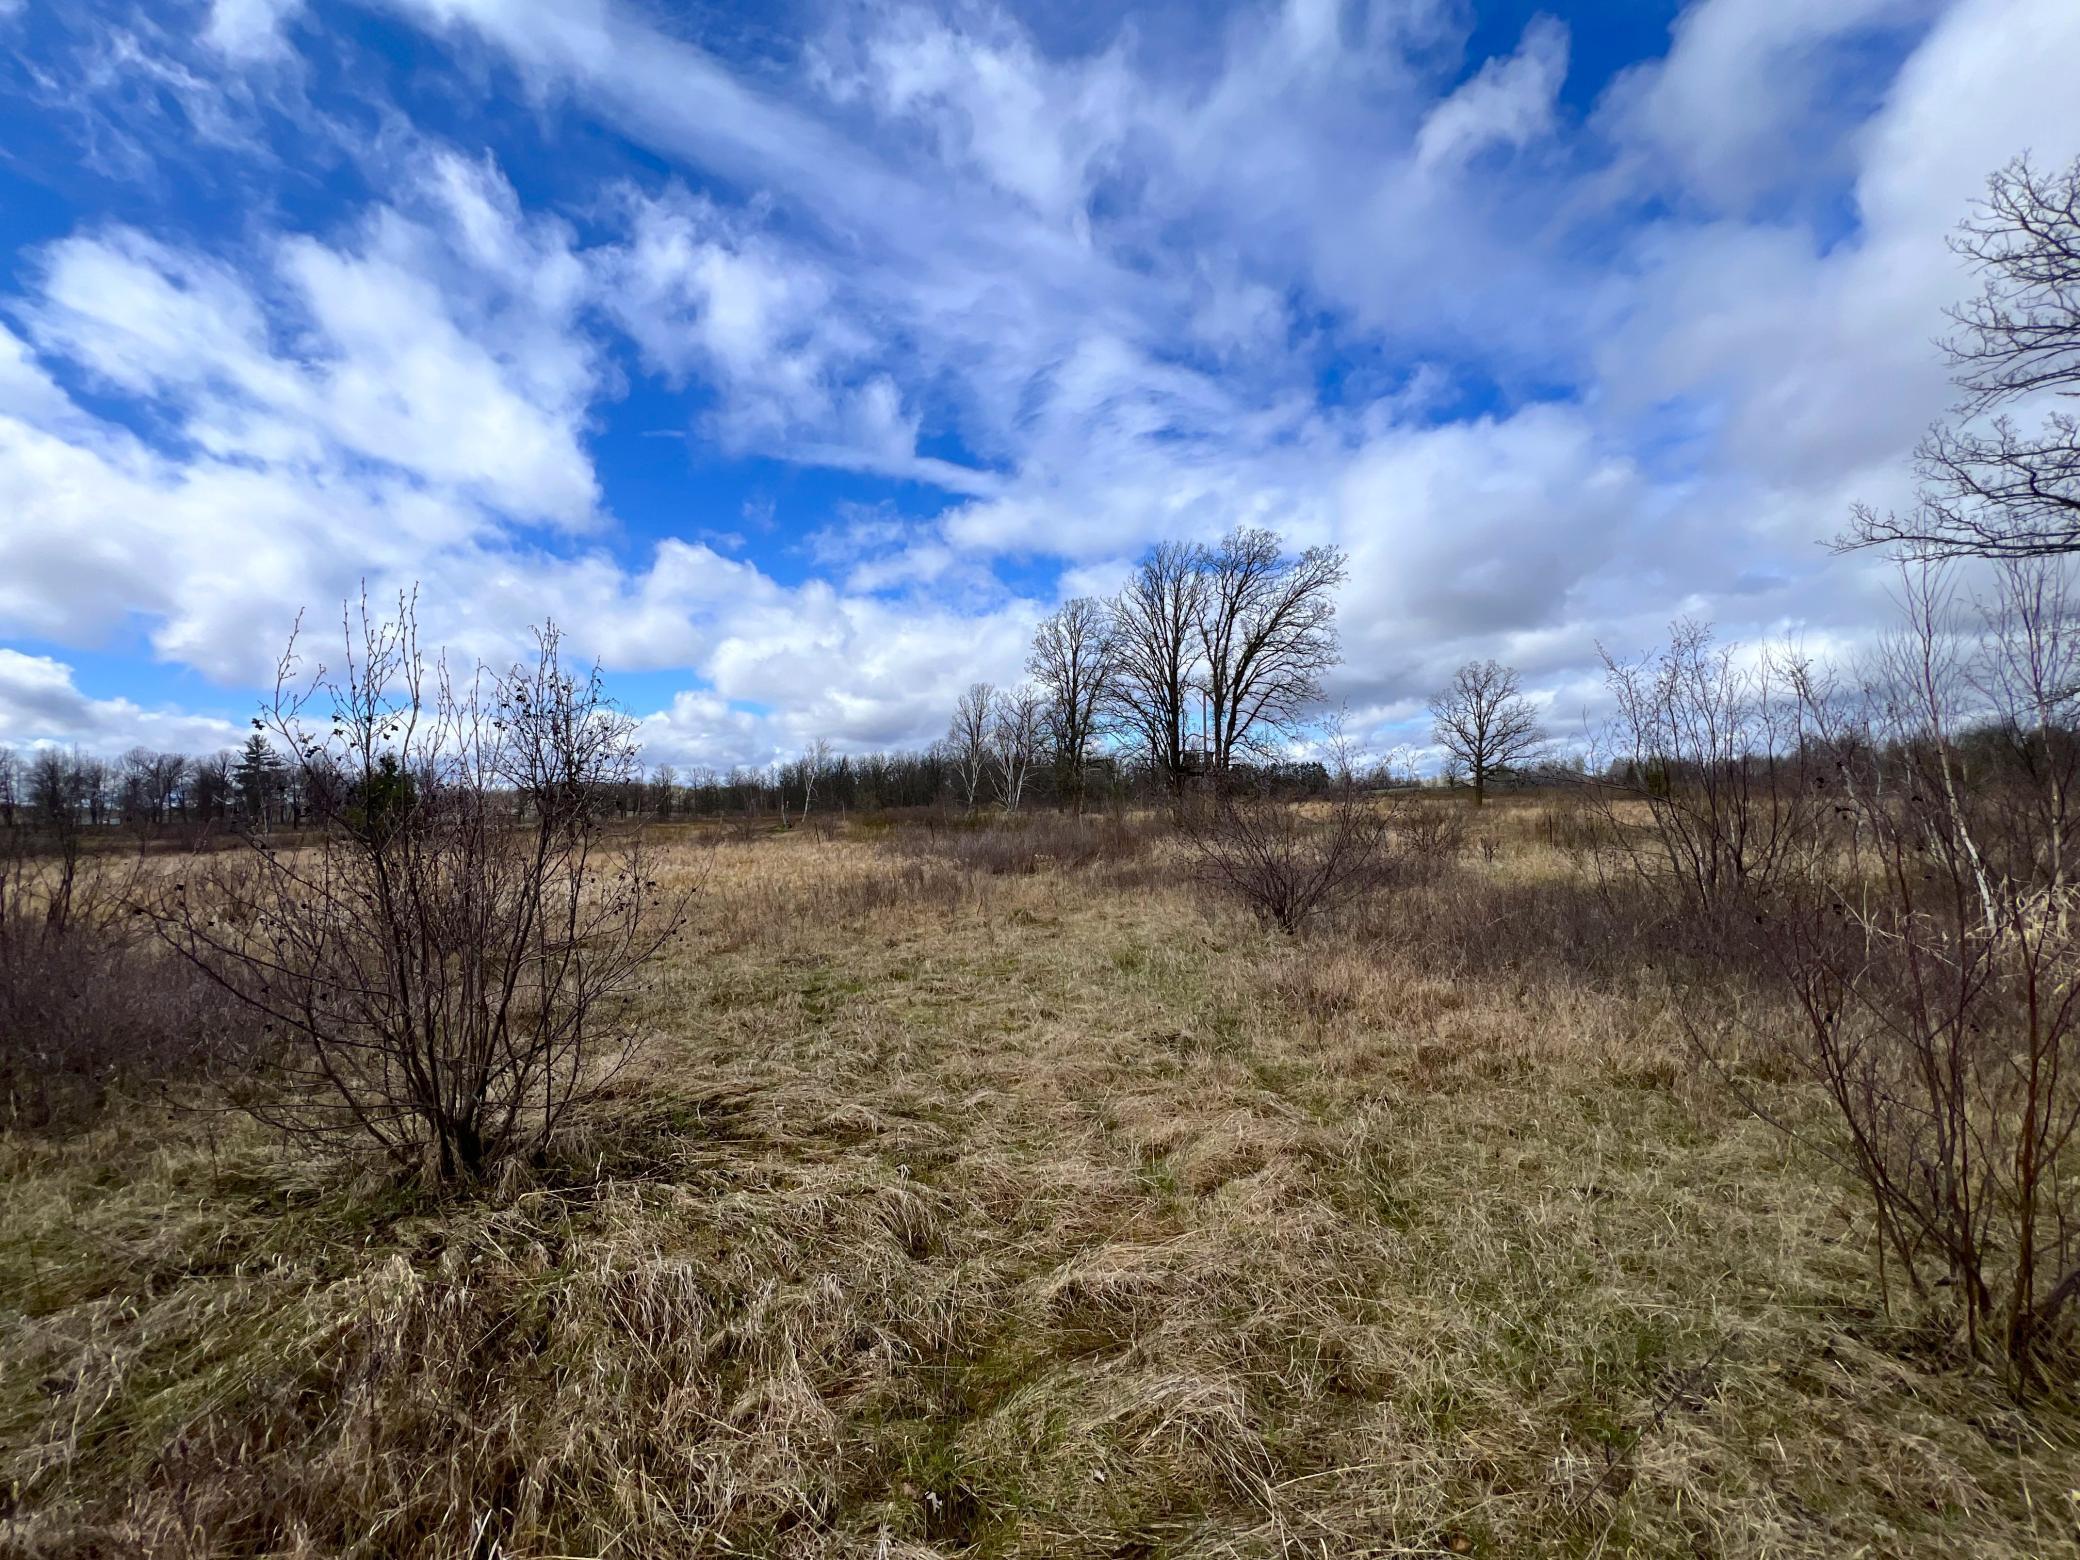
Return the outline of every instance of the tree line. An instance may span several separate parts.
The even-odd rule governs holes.
[[[679,770],[667,764],[612,781],[596,799],[603,812],[627,818],[771,816],[787,827],[818,811],[926,807],[950,800],[972,811],[988,802],[1013,812],[1035,800],[1082,809],[1096,798],[1174,794],[1195,777],[1230,778],[1245,769],[1256,782],[1303,789],[1327,783],[1325,764],[1280,755],[1322,705],[1324,676],[1338,661],[1335,593],[1348,575],[1347,555],[1332,546],[1289,552],[1277,533],[1254,527],[1235,529],[1215,545],[1164,541],[1145,554],[1118,595],[1068,600],[1037,625],[1023,681],[1006,689],[977,681],[960,695],[944,740],[920,750],[843,754],[819,738],[796,758],[769,766]],[[292,762],[258,729],[240,750],[197,757],[137,747],[112,762],[81,751],[44,748],[20,757],[0,748],[0,823],[51,829],[225,825],[261,832],[335,815],[351,780],[329,762]],[[1539,755],[1544,737],[1514,671],[1491,661],[1468,664],[1433,702],[1437,738],[1481,798],[1495,779]]]
[[[164,826],[190,822],[245,825],[261,828],[299,824],[315,802],[278,751],[257,732],[242,749],[197,756],[139,746],[111,760],[77,748],[42,747],[21,754],[0,747],[0,827],[37,827],[62,832],[115,825]]]

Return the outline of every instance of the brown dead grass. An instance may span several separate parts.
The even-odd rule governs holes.
[[[2053,1555],[2080,1535],[2080,1414],[2068,1399],[2021,1409],[1957,1362],[1930,1318],[1880,1308],[1867,1221],[1848,1188],[1754,1120],[1691,1063],[1677,1020],[1704,1011],[1766,1029],[1768,1008],[1610,923],[1533,807],[1488,808],[1499,845],[1300,944],[1189,894],[1169,843],[993,872],[998,854],[809,834],[673,847],[707,882],[698,936],[645,999],[655,1043],[548,1162],[475,1201],[451,1204],[284,1154],[219,1120],[126,1113],[74,1144],[0,1138],[0,1551],[32,1555],[1116,1555]]]

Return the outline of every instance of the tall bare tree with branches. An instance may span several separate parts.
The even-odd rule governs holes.
[[[1007,813],[1019,811],[1032,770],[1041,757],[1043,742],[1042,698],[1036,689],[1028,683],[998,693],[993,701],[990,726],[990,761],[992,778],[999,803]]]
[[[1916,450],[1921,489],[1916,510],[1904,517],[1859,506],[1844,546],[1884,545],[1922,559],[1964,556],[2019,558],[2080,552],[2080,416],[2053,410],[2035,430],[2024,429],[2006,410],[2035,397],[2080,398],[2080,157],[2062,172],[2045,172],[2023,157],[1990,176],[1987,196],[1961,226],[1952,247],[1985,277],[1981,294],[1949,312],[1958,330],[1944,343],[1962,397],[1954,421],[1934,427]]]
[[[1430,699],[1434,738],[1470,777],[1476,807],[1483,804],[1489,783],[1497,774],[1530,761],[1546,741],[1534,707],[1521,695],[1518,671],[1491,659],[1467,662],[1458,669],[1450,686]]]
[[[1155,771],[1178,789],[1191,771],[1191,717],[1199,665],[1198,626],[1208,586],[1200,547],[1167,541],[1150,550],[1111,605],[1111,638],[1115,653],[1115,673],[1110,686],[1110,707],[1120,722],[1139,739]]]
[[[1086,796],[1090,756],[1116,675],[1116,657],[1109,614],[1100,602],[1086,597],[1071,599],[1038,625],[1027,667],[1039,690],[1044,734],[1055,761],[1059,791],[1081,814]]]
[[[809,742],[798,759],[777,766],[776,785],[782,830],[789,829],[806,819],[814,803],[818,785],[831,768],[832,752],[829,739],[820,737]],[[790,816],[790,796],[799,799],[799,805]]]
[[[1322,696],[1322,676],[1336,663],[1335,592],[1347,576],[1347,560],[1340,548],[1318,547],[1288,556],[1278,535],[1261,528],[1238,528],[1197,559],[1204,580],[1197,599],[1195,623],[1199,652],[1199,685],[1205,696],[1207,758],[1215,773],[1225,775],[1234,759],[1270,733],[1289,730]]]
[[[996,696],[992,684],[977,681],[964,691],[958,700],[945,743],[945,749],[955,775],[955,781],[967,810],[971,812],[977,807],[982,787],[989,773],[993,722]]]

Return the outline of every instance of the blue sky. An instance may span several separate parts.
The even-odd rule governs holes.
[[[1469,655],[1513,660],[1563,729],[1598,705],[1597,645],[1637,652],[1680,613],[1711,618],[1727,636],[1849,649],[1885,620],[1881,567],[1826,552],[1852,501],[1900,503],[1913,441],[1949,399],[1932,339],[1968,283],[1943,241],[1991,170],[2024,149],[2059,163],[2080,152],[2080,7],[2067,0],[1703,0],[1535,6],[1522,0],[1305,0],[1237,6],[689,5],[612,0],[163,0],[150,4],[0,0],[0,741],[210,747],[234,738],[300,609],[322,626],[350,591],[420,585],[428,634],[460,656],[502,657],[552,615],[641,717],[652,755],[681,764],[763,763],[821,737],[855,748],[929,740],[967,681],[1015,679],[1034,619],[1066,595],[1106,590],[1149,541],[1255,523],[1351,552],[1335,698],[1371,746],[1421,740],[1421,699]]]

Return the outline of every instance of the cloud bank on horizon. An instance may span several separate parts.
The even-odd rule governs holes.
[[[0,228],[0,742],[204,748],[233,740],[300,610],[317,629],[350,593],[419,587],[428,638],[494,659],[546,616],[604,665],[660,761],[761,764],[819,737],[849,749],[929,741],[967,681],[1016,678],[1034,620],[1065,596],[1108,589],[1147,543],[1255,524],[1350,552],[1334,698],[1375,746],[1420,734],[1422,698],[1472,655],[1513,661],[1561,721],[1597,700],[1596,645],[1643,650],[1676,615],[1708,617],[1728,636],[1850,646],[1888,617],[1882,566],[1826,552],[1853,502],[1900,503],[1914,440],[1951,398],[1934,339],[1970,282],[1943,241],[1993,169],[2026,149],[2048,164],[2080,154],[2080,7],[2067,0],[1316,1],[1136,10],[889,3],[728,8],[610,0],[209,0],[0,4],[7,53]]]

